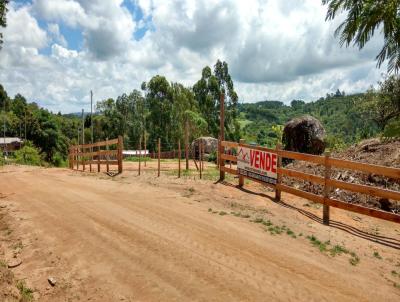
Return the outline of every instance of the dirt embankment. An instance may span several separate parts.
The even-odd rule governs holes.
[[[14,287],[18,279],[25,283],[17,292],[30,292],[37,301],[288,301],[396,301],[400,299],[400,227],[395,224],[331,208],[331,227],[321,224],[321,210],[305,200],[283,193],[281,203],[272,202],[273,193],[256,185],[247,184],[242,191],[230,184],[187,178],[178,178],[164,174],[157,179],[153,171],[144,172],[139,178],[136,171],[128,172],[113,178],[101,174],[74,172],[63,169],[46,169],[11,166],[0,169],[1,212],[7,220],[8,230],[1,230],[1,256],[7,263],[17,249],[22,264],[12,269],[14,277],[8,283]],[[57,280],[54,287],[48,283],[49,276]]]
[[[385,142],[378,139],[368,139],[342,152],[334,152],[331,156],[336,158],[377,165],[400,168],[400,141],[395,141]],[[396,191],[400,191],[400,180],[390,178],[375,174],[352,171],[347,171],[339,169],[332,169],[332,178],[352,183],[367,185],[388,189]],[[396,213],[400,213],[400,202],[383,198],[374,197],[339,189],[335,189],[330,195],[337,199],[352,203],[360,204],[364,206],[376,208]],[[312,164],[300,161],[295,161],[287,165],[287,168],[296,170],[315,175],[324,176],[324,166]],[[323,195],[323,186],[304,181],[284,177],[284,182],[290,185],[315,194]]]

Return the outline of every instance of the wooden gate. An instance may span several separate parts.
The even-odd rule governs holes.
[[[110,166],[118,166],[118,173],[122,173],[123,169],[123,158],[122,154],[123,148],[123,139],[121,135],[116,139],[108,140],[91,144],[80,145],[70,146],[68,160],[69,158],[69,167],[72,169],[86,171],[88,167],[91,173],[97,165],[97,172],[101,172],[101,165],[106,165],[106,171],[109,172],[110,170]]]

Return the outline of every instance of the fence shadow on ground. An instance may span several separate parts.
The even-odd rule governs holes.
[[[357,228],[339,221],[331,220],[329,226],[343,231],[360,238],[386,246],[399,250],[400,250],[400,240],[393,238],[369,233],[361,230]],[[224,181],[218,181],[214,184],[220,184],[236,188],[246,193],[266,198],[270,200],[283,207],[296,211],[312,220],[321,224],[323,224],[323,219],[319,217],[313,213],[295,206],[286,203],[282,201],[276,202],[274,198],[270,196],[263,193],[255,192]]]

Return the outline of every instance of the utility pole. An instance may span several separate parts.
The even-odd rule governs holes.
[[[82,145],[86,144],[85,143],[84,132],[84,109],[82,109]]]

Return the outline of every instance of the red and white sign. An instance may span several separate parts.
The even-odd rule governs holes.
[[[277,174],[277,154],[265,151],[244,147],[238,146],[237,164],[238,174],[251,178],[259,180],[266,183],[272,184],[276,184]]]

